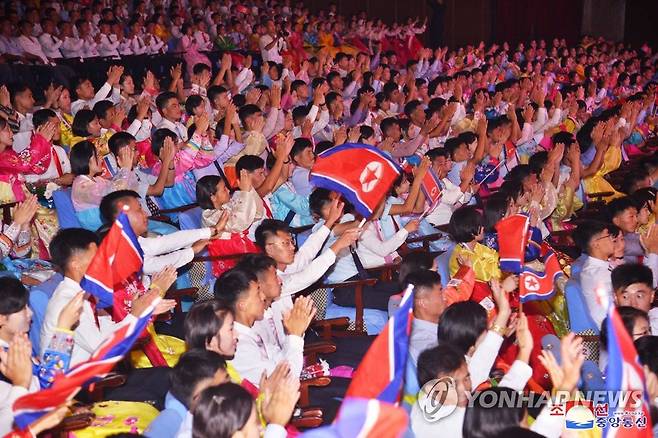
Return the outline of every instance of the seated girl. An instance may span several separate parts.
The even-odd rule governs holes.
[[[139,190],[139,182],[133,170],[133,150],[129,148],[123,148],[120,155],[117,159],[119,170],[109,179],[99,176],[102,172],[102,166],[96,148],[92,142],[86,140],[75,144],[71,150],[70,157],[72,174],[76,175],[72,187],[71,197],[78,219],[83,227],[95,231],[102,225],[99,209],[100,202],[105,195],[118,190]]]
[[[240,172],[239,189],[231,196],[224,179],[219,176],[209,175],[203,177],[196,183],[196,195],[199,206],[203,209],[202,216],[202,226],[207,227],[221,227],[225,231],[208,245],[208,251],[211,256],[216,256],[254,252],[258,251],[253,242],[247,236],[249,228],[256,219],[264,217],[264,208],[261,198],[251,184],[251,179],[246,170]],[[235,265],[235,260],[213,261],[213,274],[218,277],[225,271]]]
[[[99,153],[99,158],[102,158],[109,153],[108,140],[114,132],[114,130],[102,128],[98,118],[93,110],[82,109],[77,112],[72,122],[71,129],[73,136],[70,140],[70,147],[84,140],[90,140],[97,149]]]
[[[13,149],[13,134],[8,123],[5,119],[0,118],[0,200],[7,203],[25,200],[25,193],[23,185],[23,174],[43,174],[48,169],[51,159],[51,140],[55,134],[56,126],[48,122],[36,130],[30,141],[30,145],[18,154]]]

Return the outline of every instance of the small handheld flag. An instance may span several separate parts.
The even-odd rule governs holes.
[[[518,274],[522,271],[525,260],[525,249],[528,243],[529,216],[521,214],[515,214],[501,220],[495,225],[498,238],[500,264],[501,270]]]
[[[129,318],[118,324],[113,332],[101,343],[88,360],[75,366],[66,373],[56,375],[52,385],[46,389],[20,397],[13,403],[14,422],[22,430],[44,415],[70,400],[85,386],[94,382],[108,374],[112,369],[130,350],[149,323],[155,307],[161,299],[157,297],[139,318]]]
[[[402,171],[400,167],[380,150],[372,146],[360,144],[344,144],[329,149],[320,154],[317,158],[310,173],[310,181],[313,185],[338,192],[354,205],[358,213],[367,218],[371,216],[373,212],[388,193],[392,184]]]
[[[114,291],[127,279],[136,273],[141,274],[143,259],[143,253],[136,236],[131,227],[127,215],[122,212],[117,218],[99,247],[84,277],[80,283],[81,288],[97,298],[99,308],[106,308],[113,305]]]
[[[388,321],[367,352],[355,373],[346,393],[346,397],[376,398],[381,401],[391,403],[398,403],[403,387],[405,370],[408,354],[409,335],[411,326],[411,318],[413,307],[413,286],[409,285],[407,288],[397,311]]]

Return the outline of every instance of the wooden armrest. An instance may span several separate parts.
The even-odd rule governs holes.
[[[192,262],[207,262],[227,260],[238,260],[246,255],[252,253],[240,253],[238,254],[231,254],[216,256],[197,256],[193,258]]]
[[[57,436],[58,433],[67,432],[83,429],[91,425],[96,416],[93,412],[86,412],[77,414],[65,417],[59,425],[49,431],[53,432],[53,436]]]
[[[300,380],[300,398],[298,403],[300,407],[306,407],[310,404],[309,397],[309,388],[312,386],[317,387],[321,387],[328,386],[332,380],[327,376],[318,377],[304,380]]]
[[[304,415],[297,417],[291,419],[291,424],[298,429],[307,429],[316,428],[322,425],[323,420],[322,416],[322,412],[320,409],[320,415],[308,415],[304,416]]]
[[[11,224],[12,222],[11,212],[11,208],[17,205],[17,202],[10,202],[12,203],[7,203],[0,205],[1,210],[2,208],[2,213],[3,223],[7,224]]]
[[[198,204],[194,203],[190,204],[189,204],[174,208],[170,209],[162,209],[160,210],[160,214],[165,214],[178,213],[183,212],[189,210],[198,206]]]
[[[352,280],[336,283],[328,283],[322,284],[317,288],[330,288],[353,287],[367,285],[371,286],[377,283],[378,280],[374,278],[367,279],[362,279]]]
[[[93,384],[93,388],[89,392],[91,399],[95,402],[99,402],[103,400],[104,390],[107,388],[114,388],[119,387],[125,384],[127,379],[124,374],[112,373],[98,381]]]
[[[340,318],[335,318],[320,320],[314,320],[311,324],[311,328],[315,329],[318,333],[321,339],[328,341],[334,337],[332,332],[334,329],[344,331],[349,327],[350,323],[350,319],[346,317],[338,317]]]
[[[406,243],[430,242],[442,238],[444,234],[442,233],[434,233],[426,235],[414,237],[406,239]]]
[[[600,199],[608,197],[614,195],[614,192],[608,191],[604,192],[598,192],[594,193],[586,194],[587,197],[593,199]]]
[[[367,268],[366,271],[370,273],[375,272],[380,272],[379,277],[381,281],[393,281],[393,273],[398,270],[401,264],[401,259],[395,262],[390,263],[376,267],[371,268]]]
[[[316,353],[314,354],[321,353],[334,353],[336,350],[336,345],[330,342],[324,341],[317,342],[306,344],[304,347],[304,356],[311,354]]]
[[[196,287],[191,287],[189,288],[175,289],[167,291],[165,298],[168,299],[174,299],[178,301],[184,297],[196,297],[198,290]]]

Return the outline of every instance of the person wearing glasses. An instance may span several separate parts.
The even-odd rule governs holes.
[[[610,224],[596,221],[587,221],[579,225],[574,235],[575,242],[587,256],[584,262],[580,276],[580,286],[592,319],[599,328],[606,315],[606,303],[601,303],[598,297],[598,292],[603,291],[609,298],[613,300],[613,289],[611,279],[611,271],[610,258],[615,254],[615,244],[613,236],[610,232]]]

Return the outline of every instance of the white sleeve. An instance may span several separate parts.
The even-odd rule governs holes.
[[[325,110],[321,111],[319,115],[319,117],[314,124],[312,130],[312,134],[314,135],[321,131],[326,127],[330,120],[329,111],[325,109]]]
[[[565,423],[564,415],[551,415],[551,410],[552,404],[550,401],[542,410],[530,427],[530,430],[539,434],[547,438],[559,438],[562,434]]]
[[[336,255],[331,249],[327,249],[318,257],[313,260],[304,268],[295,272],[286,275],[285,272],[281,275],[283,282],[282,287],[281,296],[288,296],[303,290],[310,286],[322,277],[334,263],[336,259]]]
[[[643,264],[651,269],[653,276],[653,288],[658,287],[658,254],[650,253],[645,256],[643,260]]]
[[[468,364],[468,369],[471,377],[472,387],[475,388],[485,381],[486,381],[503,342],[503,338],[498,334],[492,331],[488,331],[483,341],[473,354]]]
[[[500,381],[499,386],[506,387],[522,392],[525,386],[532,376],[532,368],[526,363],[516,359],[509,370]]]
[[[611,292],[612,290],[610,275],[604,276],[593,275],[587,271],[581,272],[580,280],[581,290],[584,297],[592,319],[599,329],[606,316],[606,310],[599,302],[597,295],[597,289],[602,286],[606,287],[606,291]],[[595,274],[597,271],[593,271]]]
[[[276,133],[275,130],[279,116],[281,110],[272,108],[268,114],[262,132],[266,139],[269,139],[272,135]]]
[[[305,268],[317,255],[329,235],[330,231],[326,226],[322,226],[310,235],[299,249],[295,255],[293,263],[286,268],[286,272],[295,272]]]
[[[103,84],[103,85],[98,91],[93,98],[89,104],[91,108],[99,101],[109,99],[109,95],[112,90],[112,86],[108,83],[107,82]]]
[[[268,376],[271,374],[279,362],[286,360],[291,366],[291,375],[300,376],[303,365],[303,354],[304,342],[302,338],[298,336],[288,335],[286,338],[285,347],[275,356],[271,357],[258,346],[255,340],[250,337],[240,336],[235,355],[231,362],[242,378],[248,380],[256,385],[259,381],[264,370]]]
[[[376,225],[371,222],[367,225],[358,242],[357,247],[357,252],[361,246],[366,248],[375,254],[383,258],[389,255],[398,249],[405,241],[408,235],[408,231],[404,228],[402,228],[395,233],[391,238],[385,241],[381,241],[377,236],[374,227]]]
[[[179,231],[166,235],[150,238],[139,238],[139,242],[145,255],[155,256],[168,253],[177,250],[185,248],[190,246],[197,241],[210,238],[211,234],[210,228],[200,228],[202,229],[185,230]]]

